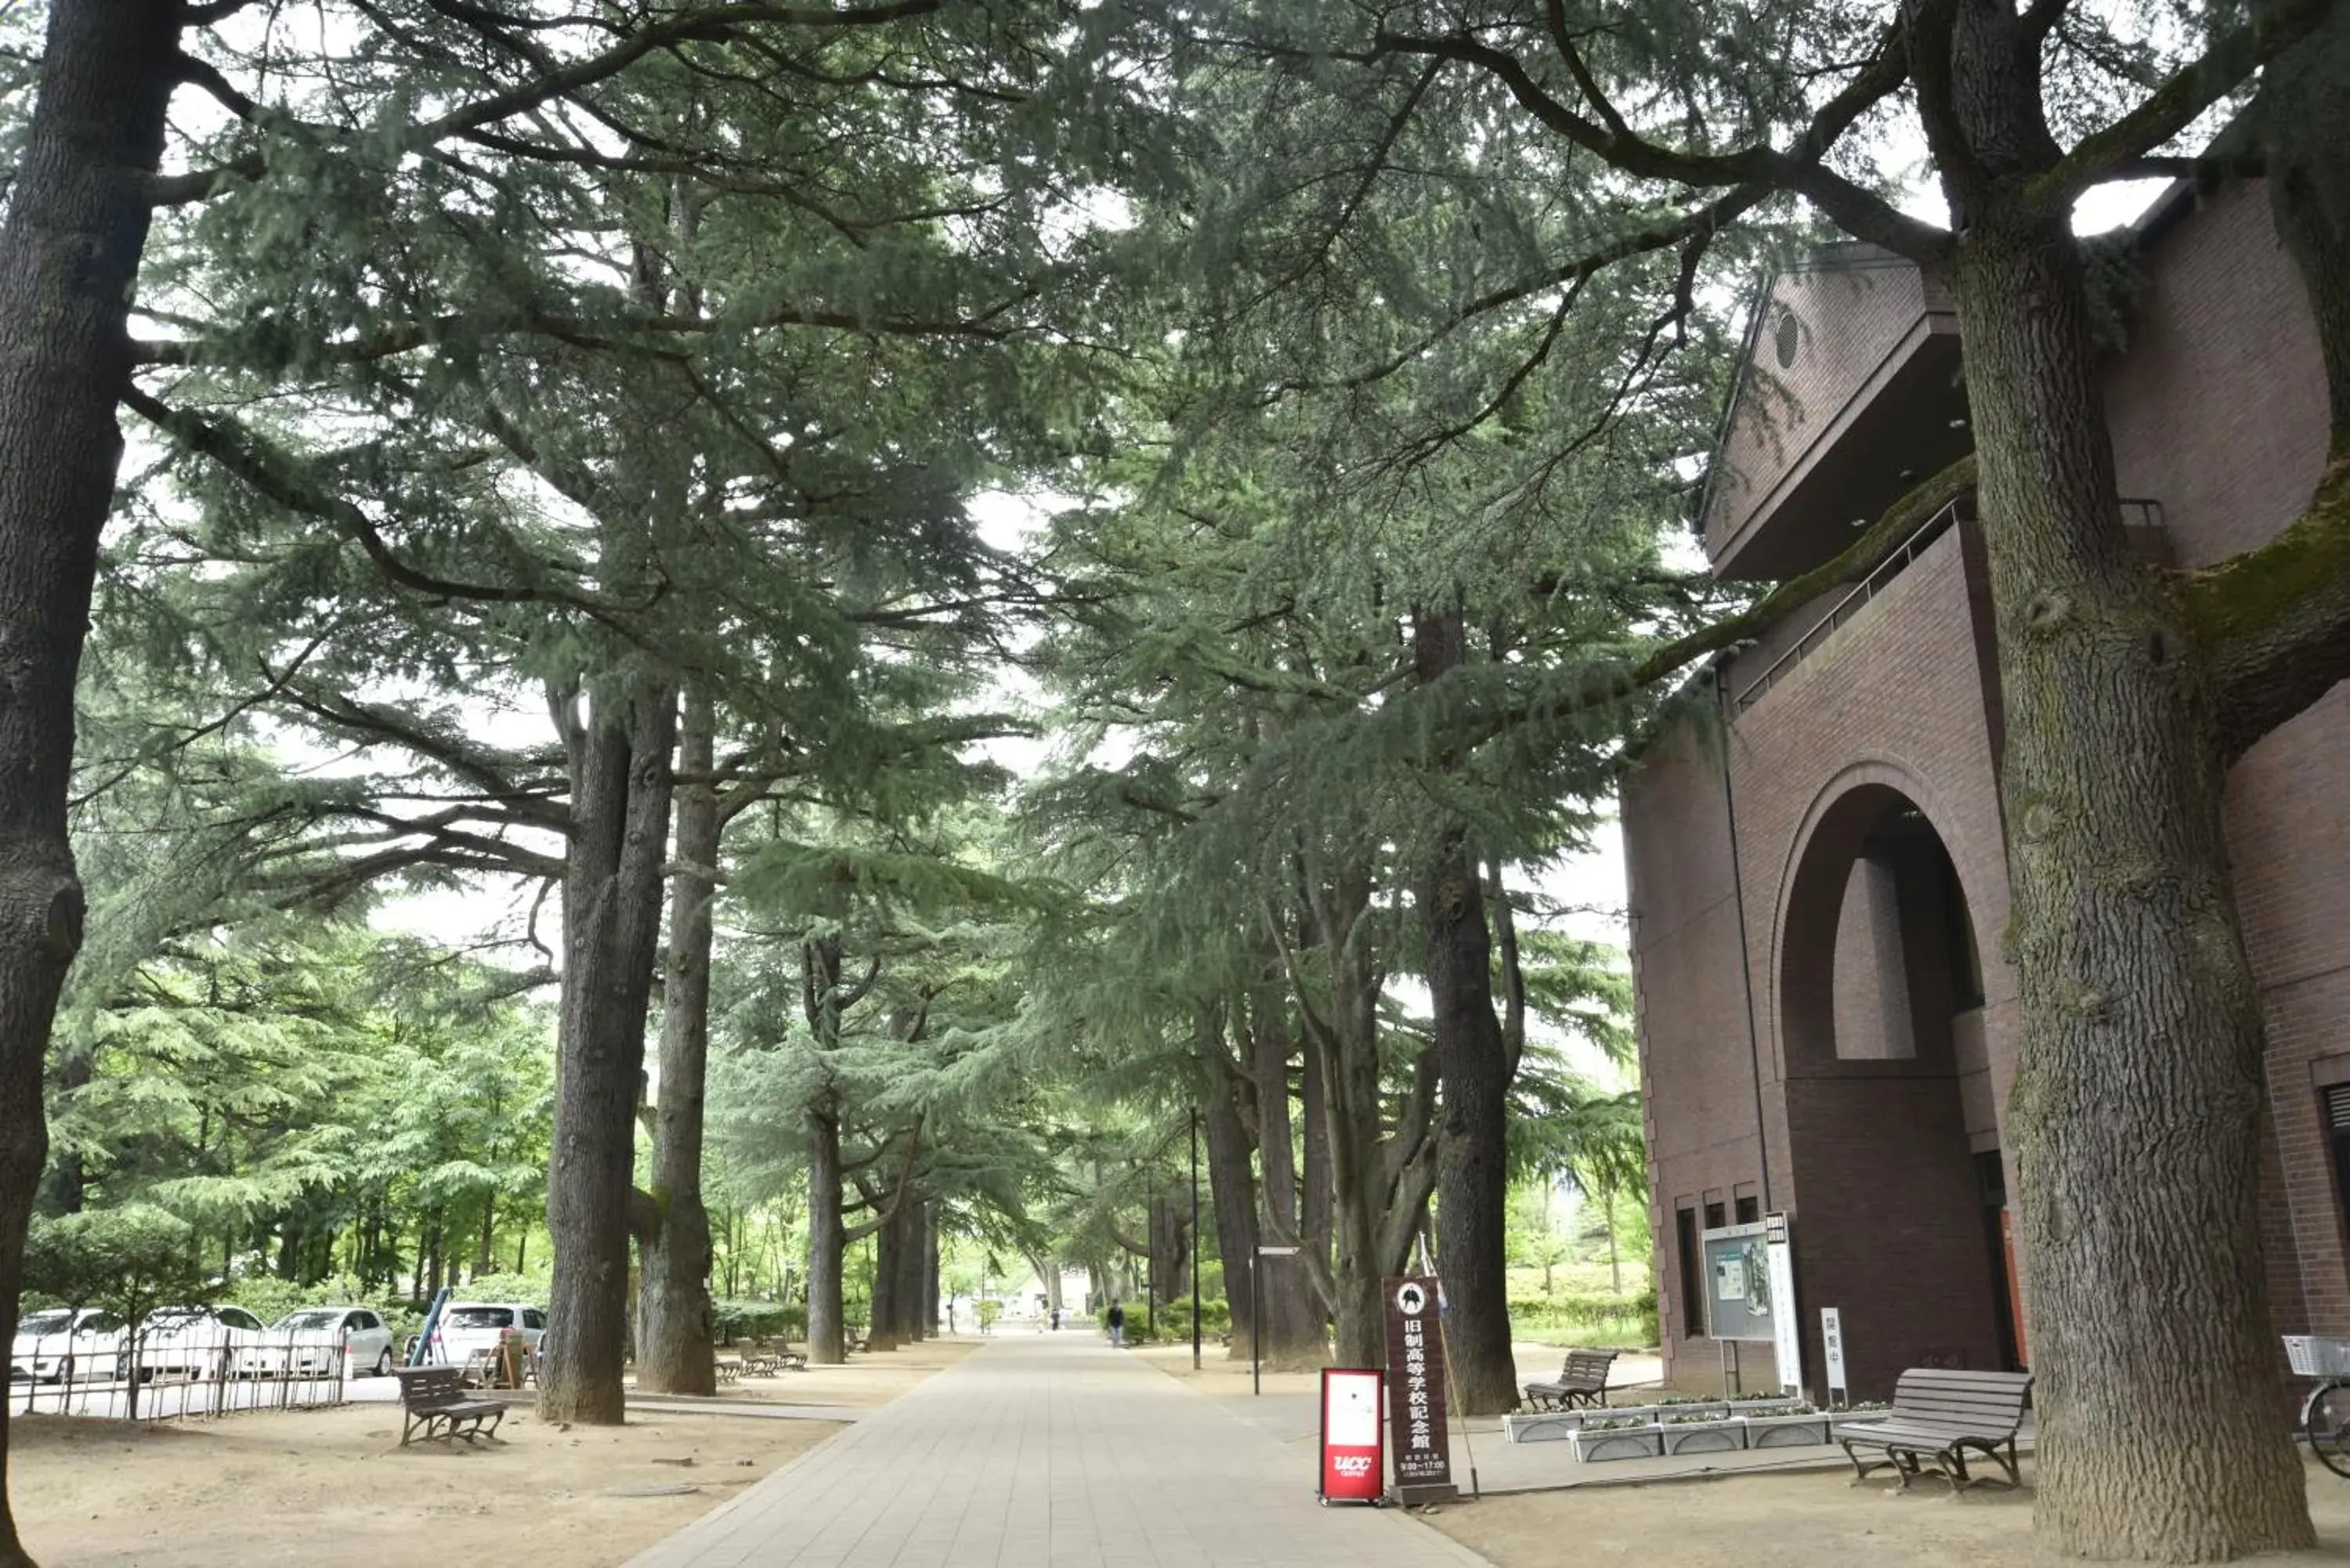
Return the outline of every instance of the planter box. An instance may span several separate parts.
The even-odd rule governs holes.
[[[1665,1453],[1669,1456],[1697,1453],[1739,1451],[1746,1446],[1743,1422],[1726,1418],[1661,1424],[1659,1429]]]
[[[1732,1415],[1762,1416],[1804,1413],[1807,1408],[1806,1402],[1801,1398],[1783,1397],[1762,1398],[1742,1398],[1727,1401],[1728,1408]]]
[[[1638,1407],[1650,1419],[1668,1423],[1677,1417],[1700,1416],[1721,1417],[1738,1413],[1736,1407],[1731,1402],[1717,1400],[1690,1401]]]
[[[1834,1417],[1821,1412],[1736,1417],[1746,1431],[1746,1447],[1752,1449],[1824,1445],[1828,1441],[1828,1428]]]
[[[1599,1429],[1580,1428],[1571,1437],[1576,1459],[1583,1462],[1598,1462],[1613,1459],[1659,1457],[1663,1452],[1659,1428],[1648,1426]]]
[[[1513,1443],[1568,1440],[1591,1417],[1589,1413],[1580,1409],[1562,1412],[1534,1412],[1508,1415],[1503,1418],[1506,1440]]]

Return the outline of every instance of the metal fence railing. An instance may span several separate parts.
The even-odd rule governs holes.
[[[348,1397],[348,1357],[342,1341],[315,1334],[183,1331],[106,1337],[62,1336],[55,1348],[36,1345],[37,1356],[20,1356],[9,1394],[13,1411],[122,1419],[175,1419],[252,1410],[307,1408],[342,1404]]]

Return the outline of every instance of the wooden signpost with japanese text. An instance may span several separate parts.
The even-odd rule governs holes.
[[[1451,1477],[1438,1280],[1426,1276],[1390,1277],[1384,1282],[1388,1370],[1388,1383],[1396,1496],[1405,1505],[1448,1501],[1460,1495]]]

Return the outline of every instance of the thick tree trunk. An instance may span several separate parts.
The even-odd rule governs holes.
[[[693,781],[677,791],[673,874],[670,885],[670,930],[647,1222],[641,1237],[637,1328],[639,1387],[648,1391],[714,1395],[715,1329],[710,1287],[712,1245],[702,1180],[715,875],[724,825],[712,774],[715,714],[706,691],[689,692],[680,741],[680,770]]]
[[[97,554],[123,445],[114,410],[130,378],[127,320],[151,218],[145,182],[161,161],[167,107],[177,78],[181,8],[175,0],[52,0],[40,80],[0,236],[0,1324],[13,1338],[25,1235],[47,1155],[42,1073],[57,998],[81,938],[85,900],[66,831],[76,680],[88,618]],[[0,1408],[0,1565],[27,1563],[5,1502],[6,1423]]]
[[[1164,1193],[1154,1196],[1149,1207],[1149,1284],[1156,1302],[1163,1305],[1187,1292],[1190,1243],[1187,1214],[1182,1208]]]
[[[909,1192],[905,1200],[906,1212],[900,1253],[898,1327],[901,1344],[917,1344],[926,1336],[926,1320],[931,1300],[929,1290],[931,1232],[930,1223],[931,1206],[929,1200]]]
[[[1329,1097],[1326,1087],[1326,1061],[1322,1053],[1307,1049],[1302,1053],[1299,1103],[1302,1129],[1302,1207],[1299,1218],[1303,1241],[1314,1256],[1326,1264],[1333,1255],[1335,1244],[1335,1180],[1331,1151]],[[1316,1334],[1327,1328],[1326,1313],[1316,1316]]]
[[[557,1042],[557,1079],[547,1210],[556,1256],[549,1319],[557,1326],[542,1373],[539,1414],[546,1420],[619,1425],[624,1417],[622,1376],[627,1348],[636,1109],[641,1096],[645,1025],[660,943],[663,866],[668,847],[676,703],[671,691],[639,687],[625,703],[598,699],[583,721],[567,694],[555,704],[570,760],[571,827],[565,887],[564,959]]]
[[[1436,1251],[1450,1308],[1446,1326],[1457,1408],[1467,1415],[1497,1415],[1514,1410],[1518,1403],[1507,1302],[1507,1102],[1512,1074],[1493,1006],[1490,941],[1479,872],[1460,834],[1447,834],[1423,892],[1423,920],[1442,1108],[1437,1161]]]
[[[924,1275],[924,1201],[910,1185],[904,1185],[893,1195],[889,1210],[876,1231],[876,1261],[868,1335],[873,1351],[893,1350],[920,1337],[919,1318]]]
[[[1600,1197],[1602,1214],[1607,1229],[1612,1293],[1619,1295],[1623,1293],[1620,1257],[1614,1210],[1616,1194],[1613,1184],[1601,1188]],[[1545,1263],[1545,1292],[1548,1293],[1549,1264]]]
[[[1381,1210],[1375,1194],[1378,1159],[1377,1071],[1375,1062],[1367,1074],[1360,1060],[1342,1060],[1324,1064],[1331,1103],[1333,1186],[1331,1288],[1328,1299],[1336,1366],[1375,1368],[1385,1365],[1384,1324],[1379,1291],[1383,1272],[1377,1236]],[[1309,1040],[1309,1054],[1321,1048]]]
[[[1252,1169],[1253,1144],[1239,1105],[1241,1084],[1223,1041],[1222,1019],[1211,1009],[1205,1009],[1199,1045],[1203,1071],[1201,1127],[1207,1176],[1220,1256],[1223,1266],[1223,1289],[1232,1324],[1231,1352],[1238,1357],[1248,1355],[1252,1331],[1249,1271],[1257,1243],[1256,1188]]]
[[[1326,1031],[1310,1031],[1305,1046],[1310,1057],[1316,1054],[1327,1121],[1333,1199],[1330,1309],[1336,1365],[1368,1368],[1384,1365],[1384,1322],[1379,1286],[1388,1269],[1378,1240],[1385,1196],[1381,1155],[1382,1099],[1378,1049],[1377,991],[1354,951],[1352,926],[1364,913],[1365,896],[1333,900],[1347,904],[1346,925],[1325,925],[1322,937],[1332,974],[1331,1020]]]
[[[1362,928],[1370,912],[1371,886],[1366,874],[1350,868],[1314,884],[1313,938],[1322,950],[1328,976],[1327,1015],[1305,1014],[1309,1083],[1318,1076],[1327,1128],[1334,1247],[1326,1269],[1316,1257],[1306,1262],[1334,1319],[1334,1349],[1342,1366],[1378,1366],[1384,1359],[1383,1277],[1400,1272],[1422,1222],[1434,1179],[1433,1132],[1426,1124],[1436,1085],[1432,1054],[1417,1063],[1389,1137],[1378,1019],[1384,969],[1376,960],[1377,940]]]
[[[1279,1004],[1261,996],[1252,1002],[1250,1029],[1263,1181],[1263,1234],[1269,1241],[1288,1239],[1327,1257],[1327,1216],[1301,1211],[1289,1080],[1291,1042]],[[1299,1259],[1252,1257],[1249,1264],[1263,1269],[1261,1293],[1265,1317],[1262,1345],[1267,1364],[1284,1369],[1310,1369],[1326,1363],[1326,1312],[1315,1291],[1310,1265]],[[1317,1124],[1312,1098],[1307,1099],[1308,1127]],[[1235,1350],[1247,1354],[1237,1334]]]
[[[840,1365],[846,1360],[843,1291],[843,1277],[846,1243],[840,1134],[836,1104],[828,1092],[807,1110],[809,1218],[806,1281],[808,1356],[812,1365]]]
[[[923,1338],[940,1337],[942,1314],[941,1239],[939,1223],[940,1207],[935,1199],[925,1205],[925,1238],[923,1252],[923,1281],[921,1295],[924,1310],[920,1328]]]
[[[1495,1010],[1492,950],[1479,861],[1470,854],[1463,832],[1451,827],[1442,831],[1418,895],[1441,1096],[1436,1208],[1437,1256],[1451,1306],[1446,1324],[1456,1407],[1470,1416],[1513,1412],[1518,1402],[1507,1303],[1507,1102],[1513,1071]],[[1416,678],[1427,686],[1466,661],[1465,619],[1456,611],[1418,613],[1414,620]]]
[[[2021,1180],[2039,1422],[2037,1521],[2044,1543],[2085,1555],[2202,1562],[2312,1543],[2301,1464],[2277,1413],[2277,1351],[2268,1308],[2257,1205],[2263,1027],[2228,878],[2217,721],[2174,597],[2130,555],[2121,526],[2076,247],[2061,220],[2030,224],[1981,213],[1959,241],[1956,274],[2009,734],[2002,779],[2013,898],[2007,939],[2022,989],[2022,1034],[2008,1121]]]
[[[874,1231],[873,1272],[868,1309],[866,1335],[868,1350],[877,1353],[895,1350],[899,1342],[898,1324],[899,1289],[902,1270],[901,1245],[903,1204],[888,1213]]]

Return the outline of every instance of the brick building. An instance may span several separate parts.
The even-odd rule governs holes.
[[[1712,672],[1714,715],[1684,720],[1651,745],[1625,790],[1623,811],[1663,1337],[1672,1380],[1704,1386],[1721,1376],[1721,1347],[1705,1336],[1699,1233],[1780,1209],[1791,1215],[1807,1384],[1820,1389],[1819,1307],[1839,1309],[1855,1397],[1882,1396],[1905,1365],[2000,1366],[2028,1361],[2029,1313],[2017,1310],[2002,1224],[2012,1179],[2001,1130],[2017,1027],[2017,985],[1999,953],[2009,898],[1998,773],[2003,728],[1987,576],[1970,503],[1935,518],[1863,585],[1828,596]],[[2177,192],[2145,220],[2150,254],[2104,383],[2130,534],[2146,553],[2182,566],[2211,562],[2260,541],[2300,512],[2323,466],[2328,410],[2308,306],[2257,184],[2201,201]],[[1915,482],[1969,450],[1957,321],[1950,299],[1912,265],[1845,246],[1779,275],[1758,315],[1701,520],[1703,548],[1722,578],[1781,579],[1826,561]],[[2241,909],[2269,1019],[2269,1114],[2263,1209],[2280,1331],[2350,1332],[2344,1195],[2350,1154],[2350,690],[2340,690],[2251,752],[2230,774],[2227,810]],[[1770,1345],[1739,1347],[1746,1386],[1773,1382]]]

